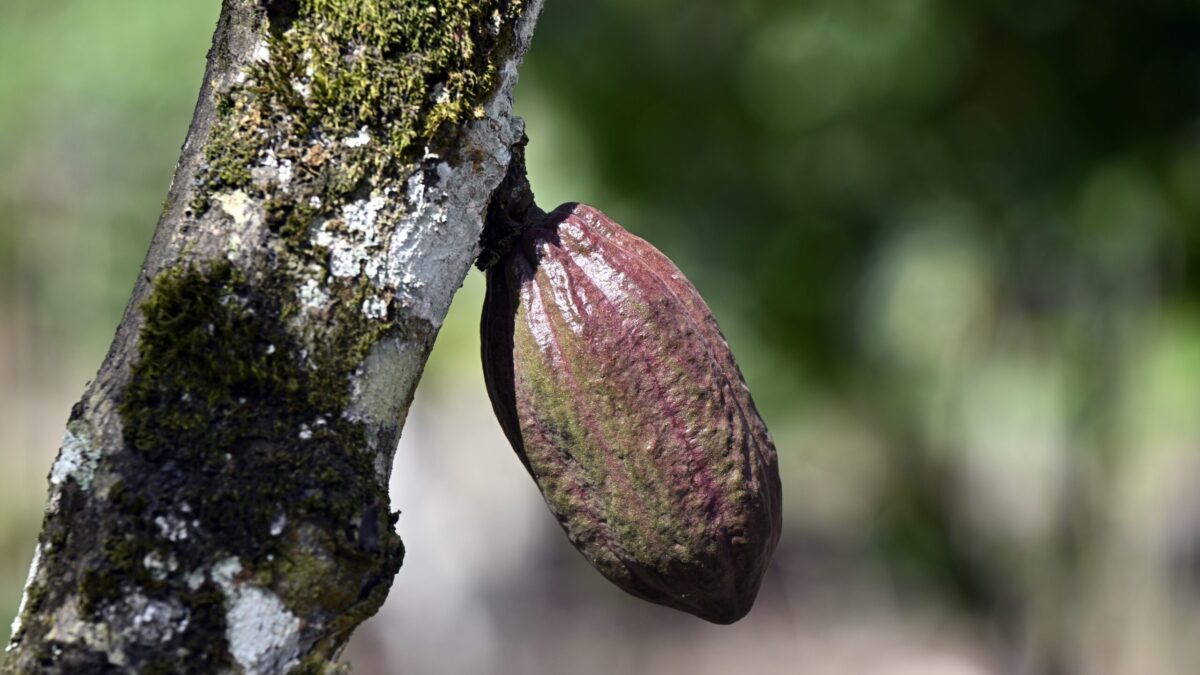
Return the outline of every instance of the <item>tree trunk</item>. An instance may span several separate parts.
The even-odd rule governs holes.
[[[479,249],[483,217],[522,137],[522,123],[510,115],[512,86],[543,0],[225,0],[197,107],[164,212],[114,342],[97,376],[73,410],[54,469],[44,524],[5,662],[6,673],[326,672],[354,628],[380,607],[403,558],[386,492],[394,448],[425,361],[447,309]]]

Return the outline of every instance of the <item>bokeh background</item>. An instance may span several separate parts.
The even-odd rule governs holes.
[[[482,278],[474,271],[459,294],[422,382],[396,462],[393,499],[409,554],[386,607],[357,633],[346,654],[359,674],[590,673],[1180,674],[1197,672],[1200,628],[1200,8],[1192,0],[856,0],[550,0],[524,70],[515,105],[529,122],[531,180],[544,208],[575,199],[595,204],[669,254],[699,287],[719,317],[777,442],[785,491],[785,536],[754,613],[734,627],[718,627],[635,600],[610,587],[570,548],[500,433],[486,400],[477,357]],[[108,346],[154,227],[195,101],[219,0],[3,0],[0,4],[0,597],[1,638],[18,603],[63,423]]]

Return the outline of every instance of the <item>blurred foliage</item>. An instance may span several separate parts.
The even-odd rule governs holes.
[[[19,297],[44,333],[69,340],[94,365],[107,347],[152,234],[193,109],[219,7],[218,2],[184,2],[158,8],[143,0],[116,0],[104,3],[4,0],[0,10],[0,194],[0,294]]]
[[[779,569],[817,584],[864,577],[903,598],[944,605],[996,632],[1006,672],[1185,672],[1200,656],[1190,635],[1200,627],[1200,194],[1200,6],[1188,0],[1001,2],[997,0],[752,0],[712,4],[685,0],[549,0],[517,92],[517,109],[528,120],[530,174],[544,209],[572,199],[594,204],[675,258],[714,307],[780,446],[788,512]],[[193,105],[219,2],[4,0],[0,16],[0,318],[28,317],[30,335],[60,342],[71,359],[93,369],[110,339],[152,230]],[[428,372],[427,387],[475,365],[479,280],[472,277],[438,344],[461,355]]]
[[[936,224],[975,238],[997,261],[999,302],[1025,316],[1051,314],[1074,301],[1138,300],[1146,291],[1183,297],[1200,283],[1194,260],[1200,249],[1195,172],[1200,145],[1197,121],[1200,12],[1193,2],[953,2],[902,0],[706,3],[666,0],[647,3],[562,1],[549,6],[525,73],[586,140],[568,156],[540,141],[536,119],[531,122],[533,150],[541,161],[567,172],[580,160],[588,165],[594,198],[612,200],[630,213],[629,223],[687,261],[700,287],[733,307],[781,357],[830,384],[863,367],[845,351],[861,337],[855,318],[862,281],[884,246],[911,230]],[[731,276],[744,286],[727,288]]]

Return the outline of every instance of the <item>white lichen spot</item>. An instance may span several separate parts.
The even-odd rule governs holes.
[[[189,535],[186,521],[173,515],[155,517],[154,522],[158,528],[161,536],[172,542],[178,542],[187,540]]]
[[[362,311],[365,317],[372,320],[381,320],[387,318],[388,303],[385,299],[377,296],[371,296],[364,301],[362,307]]]
[[[280,514],[272,523],[270,527],[270,532],[271,536],[279,536],[283,531],[287,522],[286,514]]]
[[[322,310],[328,306],[330,299],[328,292],[323,289],[319,282],[314,279],[310,278],[298,289],[299,302],[306,308],[313,310]]]
[[[237,579],[243,570],[238,558],[229,558],[215,565],[212,572],[214,581],[221,587],[226,600],[226,637],[230,654],[247,675],[283,672],[296,665],[299,652],[300,619],[289,611],[280,599],[266,590]]]
[[[277,351],[277,347],[273,344],[269,344],[266,350],[266,354],[269,355],[274,355]]]
[[[430,99],[436,104],[444,104],[449,103],[451,99],[451,95],[443,83],[440,83],[435,86],[430,94]]]
[[[306,424],[301,426],[301,429],[298,435],[301,441],[306,441],[313,439],[313,433],[310,427]]]
[[[343,220],[351,231],[358,232],[368,235],[376,233],[375,226],[379,214],[388,202],[381,197],[375,197],[371,199],[356,202],[343,206]]]
[[[334,277],[343,278],[358,276],[366,263],[368,273],[374,282],[379,274],[379,265],[376,259],[380,242],[379,217],[388,202],[383,196],[375,196],[370,199],[357,201],[343,206],[340,219],[323,222],[312,241],[315,245],[327,248],[330,252],[329,271]]]
[[[89,489],[94,478],[100,455],[99,451],[92,447],[87,438],[81,433],[68,429],[64,435],[59,455],[51,471],[50,478],[51,484],[57,487],[62,485],[69,479],[74,479],[80,487],[85,491]]]
[[[18,637],[23,627],[23,616],[27,605],[29,594],[38,574],[43,554],[43,547],[40,542],[36,547],[25,582],[23,594],[16,614],[11,625],[10,641],[6,648],[6,652],[10,651],[16,647]]]
[[[164,557],[162,553],[157,551],[152,551],[144,556],[143,561],[143,567],[150,573],[152,578],[157,581],[163,581],[172,573],[178,570],[178,559],[172,554]]]
[[[259,166],[253,168],[250,173],[256,184],[266,185],[274,182],[286,191],[289,187],[294,174],[294,162],[286,158],[281,158],[272,150],[268,150]]]
[[[287,610],[286,606],[273,594],[255,587],[248,587],[236,594],[232,607],[227,610],[227,635],[230,653],[247,674],[285,672],[296,664],[299,648],[300,619]]]
[[[171,641],[176,635],[186,630],[189,622],[188,610],[174,602],[148,598],[139,592],[126,597],[119,607],[114,607],[105,613],[109,625],[126,625],[128,629],[122,630],[122,637],[144,645]]]
[[[235,579],[242,571],[242,566],[239,559],[235,557],[231,557],[222,560],[215,564],[212,569],[212,577],[214,581],[224,589],[230,586],[234,583]]]
[[[350,149],[363,147],[369,144],[372,138],[368,128],[364,126],[353,136],[343,139],[342,144]]]
[[[294,174],[293,163],[291,160],[284,160],[280,165],[278,169],[277,178],[281,186],[286,187],[290,184]]]
[[[334,277],[343,278],[357,276],[361,270],[361,264],[364,258],[362,247],[352,242],[344,240],[339,240],[332,243],[330,250],[330,257],[329,270]]]
[[[363,272],[374,282],[378,282],[380,277],[380,270],[383,263],[380,259],[380,256],[374,255],[364,260]]]
[[[193,591],[199,590],[204,585],[206,577],[203,571],[196,570],[187,576],[186,581],[188,588]]]
[[[495,36],[499,35],[502,29],[502,16],[499,10],[494,10],[492,14],[490,23],[489,24],[489,29],[492,35]]]
[[[268,62],[270,59],[270,52],[269,45],[264,39],[258,43],[252,56],[252,60],[257,62],[264,63]]]
[[[321,197],[315,195],[310,197],[309,202],[310,207],[317,209],[321,208],[323,203]]]
[[[296,80],[292,82],[292,89],[303,98],[308,99],[311,94],[311,85],[303,80]]]
[[[248,195],[243,190],[238,190],[232,193],[224,193],[216,195],[212,198],[221,206],[222,210],[232,218],[237,226],[244,227],[254,221],[253,203]]]
[[[382,279],[384,283],[396,290],[396,299],[402,307],[436,325],[440,325],[440,313],[434,310],[422,279],[428,276],[425,272],[429,266],[440,266],[447,263],[438,247],[442,237],[432,235],[442,232],[448,220],[448,213],[445,203],[445,193],[440,189],[442,175],[451,175],[448,165],[445,170],[438,166],[439,185],[426,186],[424,171],[415,171],[407,182],[405,200],[410,210],[393,230]]]

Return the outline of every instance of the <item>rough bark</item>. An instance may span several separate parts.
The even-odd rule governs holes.
[[[542,0],[450,0],[433,4],[403,0],[225,0],[195,114],[157,231],[113,344],[97,376],[74,409],[52,473],[45,521],[4,665],[5,672],[318,672],[327,671],[354,628],[379,608],[404,555],[386,493],[393,452],[425,360],[454,293],[476,255],[490,197],[504,176],[523,130],[510,113],[512,88]]]

